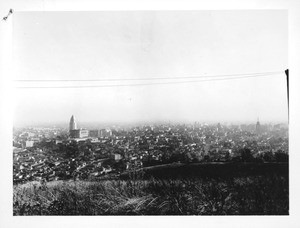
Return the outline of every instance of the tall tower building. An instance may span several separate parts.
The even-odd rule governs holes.
[[[74,116],[72,114],[71,120],[70,118],[69,129],[70,133],[72,130],[78,129],[77,128]]]
[[[259,117],[256,124],[256,133],[259,134],[261,133],[261,126],[259,121]]]

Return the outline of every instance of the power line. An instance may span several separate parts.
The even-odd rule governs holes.
[[[275,74],[282,73],[282,71],[275,71],[273,72],[266,72],[254,73],[234,74],[213,75],[192,76],[169,77],[161,77],[141,78],[116,78],[92,79],[41,79],[33,79],[13,80],[16,82],[86,82],[109,81],[130,81],[151,80],[169,80],[186,79],[197,78],[201,79],[202,78],[223,77],[232,77],[261,75],[271,75]]]
[[[268,76],[275,75],[275,72],[271,74],[258,75],[244,76],[237,77],[223,78],[214,79],[198,80],[185,81],[169,82],[160,82],[148,83],[130,84],[126,84],[106,85],[89,85],[69,86],[25,86],[15,87],[18,89],[40,89],[59,88],[92,88],[111,87],[117,87],[136,86],[140,86],[155,85],[174,84],[193,83],[205,82],[212,81],[218,81],[233,80],[238,79],[251,78],[264,77]],[[276,74],[283,73],[281,72],[276,72]]]

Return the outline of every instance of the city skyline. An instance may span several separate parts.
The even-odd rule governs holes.
[[[77,121],[76,117],[76,129],[91,129],[102,128],[125,127],[130,127],[147,126],[154,125],[152,126],[161,125],[192,125],[196,123],[202,125],[215,125],[219,124],[227,126],[234,125],[256,125],[257,121],[257,118],[252,119],[254,120],[242,121],[219,121],[215,120],[211,121],[198,120],[194,121],[162,121],[164,120],[158,121],[134,121],[130,122],[114,121],[107,122],[95,121]],[[36,123],[32,122],[28,122],[23,124],[18,124],[14,123],[14,128],[26,128],[30,127],[37,128],[41,127],[50,128],[54,127],[61,128],[70,129],[69,117],[67,120],[59,122],[40,122]],[[262,122],[259,120],[260,123],[264,125],[274,125],[281,124],[288,125],[288,121],[267,121],[263,120]]]

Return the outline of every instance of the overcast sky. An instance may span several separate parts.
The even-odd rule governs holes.
[[[52,79],[74,80],[95,79],[126,79],[139,78],[207,76],[281,71],[281,74],[262,77],[231,80],[174,84],[90,88],[15,89],[15,108],[14,121],[16,126],[44,123],[68,123],[71,115],[75,115],[78,122],[94,122],[177,121],[188,122],[192,121],[235,122],[254,122],[259,118],[263,122],[278,122],[287,121],[287,100],[284,70],[288,68],[287,11],[271,10],[247,11],[127,11],[105,12],[16,12],[13,19],[13,48],[15,76],[15,80]],[[140,84],[158,82],[173,82],[174,80],[74,82],[17,82],[15,86],[56,86]]]

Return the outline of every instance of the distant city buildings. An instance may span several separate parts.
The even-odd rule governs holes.
[[[112,136],[112,131],[108,129],[101,129],[99,132],[99,137],[108,137]]]
[[[25,147],[28,148],[29,147],[33,147],[34,143],[34,141],[33,141],[29,140],[31,141],[26,141],[25,143]]]
[[[256,125],[256,129],[255,127],[256,134],[260,134],[262,129],[261,130],[261,126],[258,118]]]
[[[77,129],[77,126],[74,115],[72,115],[72,116],[70,119],[69,128],[69,132],[70,138],[80,138],[78,139],[87,138],[96,138],[101,137],[99,138],[111,137],[112,135],[112,131],[109,129],[103,129],[99,130],[95,129],[93,130],[81,129]]]
[[[100,131],[98,130],[90,130],[89,133],[89,137],[96,138],[98,138],[100,134]]]
[[[14,183],[33,180],[45,179],[49,181],[54,180],[77,178],[84,179],[103,175],[110,172],[115,174],[125,170],[175,162],[217,162],[238,161],[241,157],[239,152],[245,148],[250,149],[252,158],[256,161],[265,162],[288,161],[288,124],[262,124],[258,121],[248,124],[235,125],[221,124],[158,124],[154,126],[144,125],[123,128],[117,125],[111,129],[92,130],[78,129],[73,115],[70,120],[70,128],[36,128],[32,127],[28,128],[14,129],[13,139],[14,173]]]
[[[69,128],[70,133],[72,130],[76,130],[77,129],[77,125],[75,121],[75,117],[72,115],[70,119]]]
[[[122,159],[122,156],[119,154],[118,153],[114,154],[114,158],[117,162],[118,161]]]
[[[76,118],[72,115],[70,119],[69,128],[70,139],[71,138],[85,138],[89,137],[89,131],[85,129],[77,129],[77,125],[75,119]]]
[[[85,138],[89,137],[89,131],[85,129],[74,129],[76,130],[71,130],[70,133],[70,137],[73,138]]]

